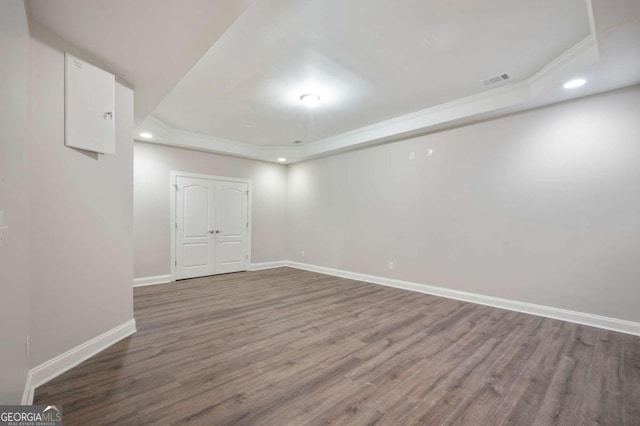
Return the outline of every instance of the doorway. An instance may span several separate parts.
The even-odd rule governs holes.
[[[249,270],[250,261],[251,221],[251,182],[247,180],[181,172],[171,172],[172,205],[171,209],[172,271],[172,279],[176,280]]]

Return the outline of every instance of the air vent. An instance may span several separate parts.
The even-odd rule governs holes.
[[[503,74],[484,80],[483,81],[484,85],[493,85],[509,79],[509,78],[508,74]]]

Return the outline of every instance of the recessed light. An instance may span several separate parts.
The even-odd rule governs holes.
[[[286,162],[286,158],[282,157],[281,157],[277,159],[279,160],[277,161],[282,162]]]
[[[301,102],[307,107],[309,108],[313,108],[317,106],[320,100],[319,96],[318,95],[307,93],[309,94],[303,94],[300,98]]]
[[[147,139],[149,139],[153,137],[154,136],[150,133],[146,132],[141,132],[140,135],[140,137]]]
[[[571,89],[576,88],[582,86],[586,83],[586,80],[581,78],[577,78],[579,79],[574,79],[569,81],[565,83],[563,87],[566,89]]]

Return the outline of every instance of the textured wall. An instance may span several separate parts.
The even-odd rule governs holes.
[[[404,280],[640,322],[640,284],[640,166],[640,86],[620,90],[394,143],[292,165],[288,171],[288,259],[305,263]],[[395,262],[395,270],[388,270],[388,261]],[[411,152],[415,153],[415,160],[408,159]]]
[[[116,155],[99,155],[64,146],[64,51],[32,34],[31,106],[31,201],[32,225],[31,242],[32,304],[31,327],[31,365],[36,366],[133,318],[132,293],[133,247],[133,91],[116,83]]]
[[[170,274],[170,174],[172,170],[228,177],[251,179],[253,184],[252,205],[252,263],[284,260],[285,254],[286,166],[280,165],[145,143],[135,143],[134,249],[135,278]]]
[[[4,223],[10,228],[3,232],[3,245],[0,250],[0,404],[15,404],[20,402],[29,366],[26,354],[26,339],[29,323],[29,193],[28,148],[29,135],[28,120],[29,92],[29,37],[27,19],[23,1],[2,1],[0,5],[0,57],[2,61],[0,68],[0,210],[4,211]]]

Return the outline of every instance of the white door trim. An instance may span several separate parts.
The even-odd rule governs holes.
[[[176,215],[176,193],[177,177],[197,178],[213,180],[246,183],[248,187],[249,194],[247,207],[248,211],[247,250],[248,257],[247,262],[247,266],[250,270],[252,250],[251,246],[252,240],[252,200],[253,194],[252,185],[252,181],[248,179],[216,176],[204,174],[178,171],[170,171],[170,183],[169,187],[170,193],[170,227],[171,245],[170,272],[171,281],[176,281]]]

